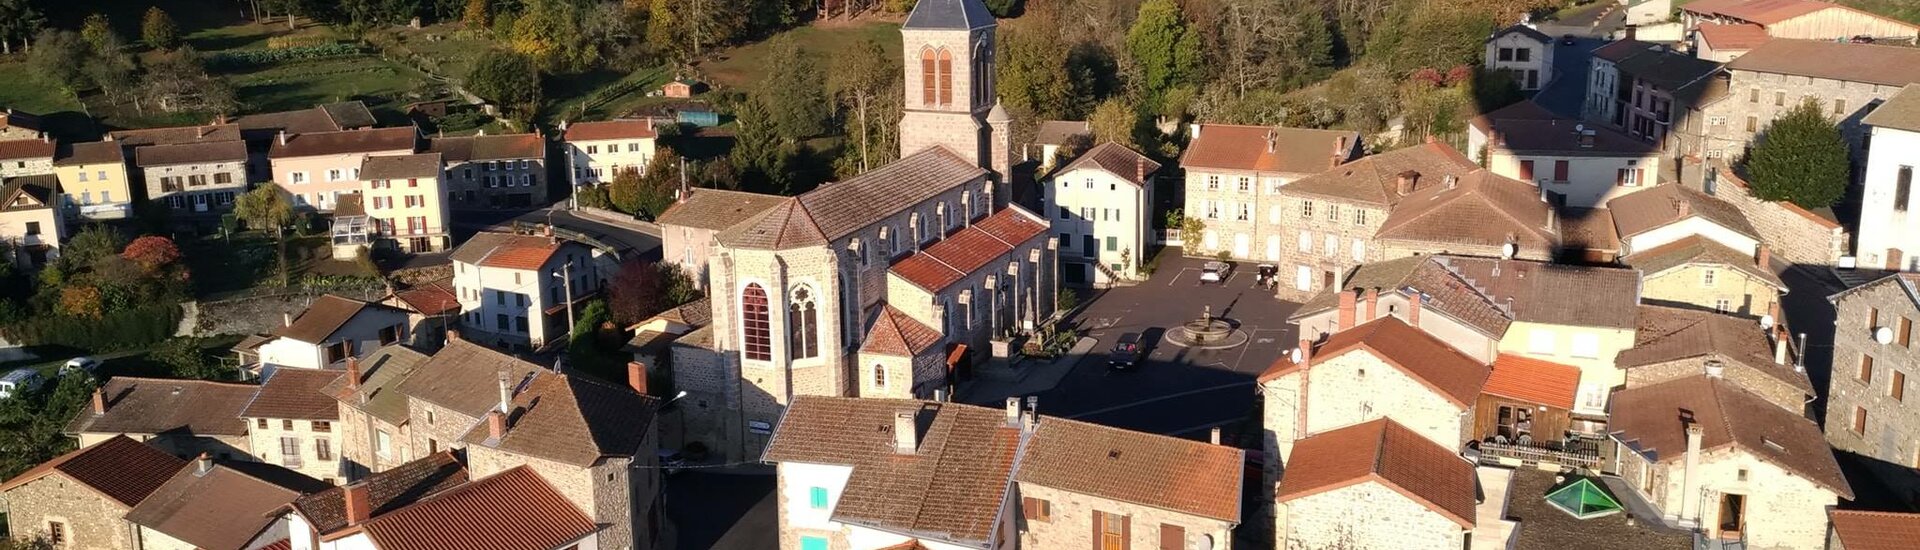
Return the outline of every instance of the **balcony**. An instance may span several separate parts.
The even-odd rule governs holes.
[[[1479,443],[1479,455],[1481,463],[1517,465],[1547,463],[1578,467],[1585,469],[1597,469],[1600,462],[1597,441],[1578,439],[1570,444],[1563,445],[1556,443],[1547,446],[1486,442]]]

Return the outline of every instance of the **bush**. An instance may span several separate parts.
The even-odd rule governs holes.
[[[240,49],[223,51],[210,55],[207,62],[210,68],[221,69],[231,69],[288,62],[331,58],[358,55],[362,53],[360,47],[354,44],[336,42],[309,46],[261,49]]]
[[[59,315],[41,315],[0,328],[13,343],[25,345],[59,345],[96,353],[144,348],[169,337],[174,333],[181,316],[180,308],[174,303],[147,305],[133,309],[106,313],[97,319]]]

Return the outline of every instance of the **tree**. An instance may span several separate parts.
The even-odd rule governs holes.
[[[653,157],[644,173],[633,169],[622,170],[608,186],[609,198],[616,209],[627,213],[654,219],[673,203],[680,175],[680,157],[663,151]]]
[[[592,66],[599,56],[599,51],[578,32],[582,24],[581,12],[575,4],[567,0],[529,0],[525,9],[514,21],[510,41],[512,49],[531,58],[536,66],[547,72],[576,72]]]
[[[230,371],[209,358],[205,351],[205,339],[190,336],[169,338],[156,346],[149,356],[151,360],[167,367],[169,378],[201,380],[230,380]]]
[[[1179,5],[1173,0],[1146,0],[1140,7],[1134,24],[1127,34],[1126,46],[1134,61],[1140,66],[1143,90],[1152,98],[1157,98],[1174,86],[1194,82],[1201,60],[1201,46],[1197,35],[1190,30]]]
[[[1138,147],[1135,140],[1140,122],[1138,114],[1134,107],[1119,98],[1113,98],[1102,103],[1097,107],[1089,121],[1095,142],[1100,143],[1111,141],[1130,147]]]
[[[119,254],[127,242],[121,234],[104,225],[92,224],[75,233],[61,249],[62,254],[60,262],[66,265],[68,271],[75,271],[90,268],[101,259]]]
[[[466,88],[474,94],[500,105],[526,119],[531,119],[538,107],[542,98],[541,77],[531,57],[517,52],[490,50],[479,57],[465,79]]]
[[[80,32],[83,39],[97,52],[103,52],[110,51],[109,46],[114,44],[115,34],[107,17],[100,13],[95,13],[88,16],[84,21]]]
[[[95,319],[101,318],[103,312],[102,293],[98,287],[82,284],[72,284],[61,288],[57,312],[63,315]]]
[[[1052,119],[1065,117],[1072,97],[1072,90],[1067,69],[1068,51],[1056,38],[1057,33],[1043,23],[1028,25],[1005,25],[999,35],[999,45],[996,90],[1007,108],[1024,109],[1038,119]]]
[[[880,42],[870,39],[858,43],[834,60],[827,84],[835,95],[853,111],[853,120],[848,121],[854,128],[853,134],[859,145],[859,171],[864,172],[871,168],[870,157],[872,123],[869,115],[879,98],[897,90],[897,84],[900,78],[900,66],[890,60]]]
[[[763,64],[764,76],[752,96],[766,107],[777,134],[789,140],[799,140],[825,133],[829,106],[822,72],[814,56],[802,50],[790,36],[783,35],[768,42],[769,53]]]
[[[736,116],[735,144],[729,153],[732,166],[738,171],[742,185],[758,185],[774,188],[784,188],[789,180],[787,172],[790,159],[777,134],[766,108],[757,101],[750,99],[741,104]]]
[[[35,45],[28,53],[27,62],[36,77],[51,85],[56,86],[77,99],[81,90],[89,88],[92,84],[83,69],[91,53],[88,45],[78,34],[71,31],[48,29],[38,34]]]
[[[489,5],[488,0],[467,0],[463,13],[462,22],[466,29],[478,32],[484,32],[490,24]]]
[[[1823,208],[1838,202],[1846,191],[1850,172],[1849,147],[1836,125],[1824,116],[1817,100],[1809,99],[1772,122],[1755,145],[1746,162],[1754,195],[1764,200],[1789,201],[1806,208]]]
[[[13,45],[16,40],[24,45],[28,39],[36,34],[46,22],[45,18],[35,6],[36,0],[0,0],[0,53],[9,54],[13,53]]]
[[[156,6],[150,8],[145,14],[142,23],[142,38],[149,47],[161,50],[171,50],[179,44],[179,38],[177,25],[165,11]]]
[[[624,327],[641,322],[671,308],[690,302],[700,296],[690,277],[676,265],[631,259],[623,263],[610,285],[610,306],[613,320]]]
[[[209,74],[206,70],[197,52],[190,46],[183,46],[178,49],[155,57],[148,65],[141,89],[147,100],[164,112],[173,113],[189,112],[224,113],[234,110],[238,104],[233,87],[226,80]]]
[[[280,286],[286,286],[288,278],[288,269],[285,248],[284,230],[294,219],[293,207],[275,184],[261,186],[243,195],[236,201],[235,215],[257,229],[273,231],[276,243],[276,261],[278,268]]]
[[[181,258],[180,250],[171,239],[163,236],[149,235],[137,238],[127,245],[120,256],[136,264],[149,273],[155,272],[174,263]]]

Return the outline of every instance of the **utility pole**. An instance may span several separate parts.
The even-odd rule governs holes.
[[[567,326],[571,341],[571,331],[575,325],[576,321],[574,315],[573,299],[571,287],[571,281],[570,274],[571,262],[563,264],[563,268],[561,273],[555,275],[563,278],[564,292],[563,301],[565,301],[568,321]]]

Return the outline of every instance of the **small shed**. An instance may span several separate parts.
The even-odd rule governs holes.
[[[664,96],[670,98],[689,98],[693,96],[698,83],[694,81],[683,78],[677,78],[662,86],[662,91]]]
[[[688,124],[701,127],[707,127],[718,126],[720,123],[719,114],[715,111],[695,109],[683,109],[675,112],[675,121],[679,123]]]

